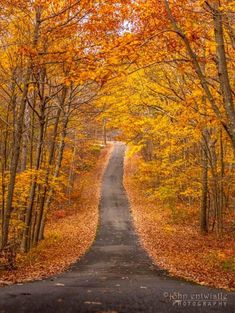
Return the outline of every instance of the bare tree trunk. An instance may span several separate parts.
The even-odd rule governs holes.
[[[74,182],[74,178],[75,174],[74,173],[75,169],[75,165],[77,149],[77,140],[76,131],[74,131],[74,141],[73,139],[74,144],[73,151],[73,155],[70,166],[68,180],[68,185],[67,192],[69,200],[69,204],[71,201],[71,193],[73,189]]]
[[[34,243],[37,243],[39,240],[40,224],[41,226],[43,215],[45,202],[48,189],[48,184],[49,176],[54,159],[56,144],[56,140],[58,129],[59,122],[60,120],[61,111],[60,107],[57,111],[55,125],[54,123],[54,128],[53,133],[52,140],[49,157],[48,165],[47,169],[45,185],[43,188],[43,194],[40,200],[39,210],[38,212],[35,229],[35,232],[33,240]]]
[[[8,193],[6,203],[5,215],[4,217],[3,226],[2,249],[6,246],[8,242],[9,228],[10,221],[12,209],[12,204],[14,192],[15,182],[18,164],[20,153],[21,141],[22,137],[23,127],[24,116],[26,104],[26,100],[28,89],[28,83],[30,78],[31,70],[30,66],[27,70],[24,84],[24,88],[21,101],[18,120],[17,123],[17,127],[16,131],[14,135],[13,150],[10,172],[10,179],[8,187]]]
[[[65,140],[67,133],[67,129],[69,117],[69,113],[65,113],[63,124],[62,132],[61,137],[59,148],[59,152],[55,168],[54,172],[53,179],[56,179],[58,177],[62,162],[65,144]],[[42,240],[44,236],[44,231],[46,218],[47,212],[48,210],[53,196],[54,190],[53,186],[51,186],[46,200],[43,214],[40,225],[39,236],[38,241]]]
[[[30,229],[32,217],[33,208],[37,183],[37,178],[38,174],[37,173],[33,176],[32,181],[32,183],[30,192],[29,201],[26,211],[25,222],[25,228],[22,241],[22,246],[21,246],[23,251],[26,252],[29,250],[30,234]],[[40,120],[39,135],[38,142],[38,146],[36,160],[36,164],[35,169],[37,172],[40,168],[41,158],[43,145],[44,131],[44,126],[45,122],[44,117],[43,115]]]
[[[65,140],[67,133],[67,129],[69,118],[70,111],[70,107],[71,103],[69,102],[68,106],[67,111],[64,108],[66,101],[67,91],[68,91],[67,87],[64,87],[62,93],[61,99],[60,108],[63,108],[63,115],[64,113],[63,120],[61,138],[59,148],[57,160],[55,167],[53,176],[55,180],[58,176],[62,161],[65,144]],[[39,241],[43,239],[44,235],[44,231],[46,219],[47,212],[49,208],[53,194],[54,190],[52,186],[50,186],[49,191],[45,193],[45,197],[41,208],[40,219],[37,232],[38,233],[37,237],[37,241]],[[59,115],[60,117],[61,112],[60,110]],[[57,132],[57,127],[56,130]]]
[[[207,130],[205,130],[203,135],[202,144],[202,190],[201,201],[200,220],[200,230],[202,234],[206,234],[208,231],[208,223],[207,219],[208,213],[208,206],[207,208],[208,202],[208,155],[207,151],[208,143],[204,142],[207,140]]]
[[[106,126],[107,122],[106,118],[103,118],[103,144],[106,145],[107,145],[107,133]]]
[[[218,232],[219,236],[222,236],[223,232],[223,217],[224,199],[224,150],[223,143],[222,130],[220,130],[220,172],[219,191],[220,199],[219,197],[220,203],[219,202],[218,220]]]
[[[222,13],[219,9],[220,5],[220,1],[216,1],[216,3],[214,6],[213,13],[214,27],[215,39],[217,46],[217,66],[219,79],[222,93],[223,97],[223,103],[225,110],[227,118],[227,130],[231,138],[232,142],[235,148],[235,112],[232,93],[229,76],[226,56],[224,38],[224,34],[222,20]]]
[[[1,240],[2,242],[3,234],[3,229],[4,229],[3,225],[5,213],[5,200],[6,188],[5,175],[7,168],[7,159],[8,151],[7,144],[9,137],[9,126],[10,126],[8,122],[9,120],[9,107],[8,105],[7,112],[7,118],[4,133],[1,143],[1,159],[0,157],[1,165],[1,171],[2,181],[1,188],[2,194],[1,213]]]
[[[22,172],[26,170],[27,166],[27,160],[28,144],[28,140],[29,122],[29,112],[27,104],[26,107],[24,121],[24,130],[22,138],[22,145],[21,162],[21,170]]]

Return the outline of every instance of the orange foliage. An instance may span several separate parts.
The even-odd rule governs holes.
[[[64,210],[55,210],[47,226],[45,238],[38,246],[34,248],[26,255],[22,254],[17,256],[17,269],[12,271],[0,271],[0,285],[9,284],[19,282],[45,278],[62,272],[79,259],[87,250],[94,240],[96,232],[98,220],[98,208],[100,193],[100,187],[102,176],[108,162],[110,154],[112,150],[112,146],[110,145],[102,151],[96,164],[92,170],[84,175],[81,180],[77,180],[74,190],[75,195],[83,184],[82,193],[78,193],[69,207],[67,201],[63,202]]]
[[[194,216],[189,220],[184,221],[180,218],[180,223],[176,223],[171,211],[164,207],[158,202],[149,200],[144,194],[144,190],[138,182],[134,178],[137,168],[136,158],[133,157],[125,160],[125,186],[129,196],[135,226],[139,234],[141,243],[148,252],[157,265],[169,271],[170,275],[183,278],[203,285],[207,285],[219,288],[224,288],[228,290],[235,290],[235,260],[234,255],[235,249],[234,238],[232,234],[228,234],[222,239],[218,239],[214,234],[210,234],[204,237],[198,231]],[[191,214],[195,214],[192,210]]]

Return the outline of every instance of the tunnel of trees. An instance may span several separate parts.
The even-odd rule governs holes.
[[[104,139],[106,130],[130,145],[130,155],[139,154],[136,178],[144,189],[146,196],[159,203],[177,208],[177,214],[191,207],[196,207],[198,214],[194,217],[198,222],[198,230],[204,235],[214,231],[218,237],[234,232],[235,165],[234,160],[235,147],[234,70],[235,29],[234,0],[184,0],[180,1],[170,0],[113,0],[109,1],[65,0],[2,0],[0,4],[0,171],[1,251],[11,250],[27,252],[44,238],[45,225],[55,198],[68,197],[75,177],[81,169],[87,167],[88,160],[95,162],[96,149]]]

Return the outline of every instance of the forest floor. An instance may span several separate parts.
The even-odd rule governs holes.
[[[125,166],[124,184],[127,191],[130,203],[136,229],[139,234],[142,246],[146,249],[151,257],[157,265],[167,270],[171,276],[178,277],[204,285],[231,290],[235,290],[235,238],[230,235],[224,234],[223,238],[217,238],[213,232],[203,237],[198,231],[199,227],[197,221],[198,209],[188,212],[186,208],[176,208],[172,209],[154,201],[150,201],[141,188],[140,184],[135,180],[135,173],[137,169],[138,156],[126,157]]]
[[[38,280],[55,275],[65,271],[69,266],[79,259],[89,248],[94,240],[96,234],[98,221],[98,209],[100,197],[100,190],[102,178],[112,150],[112,144],[103,149],[102,148],[98,161],[91,171],[87,172],[76,180],[70,203],[66,200],[61,204],[59,210],[54,209],[46,226],[45,239],[36,247],[32,249],[30,253],[26,254],[20,254],[17,256],[16,269],[9,271],[0,271],[0,285],[9,285],[13,283],[19,283],[27,281]]]

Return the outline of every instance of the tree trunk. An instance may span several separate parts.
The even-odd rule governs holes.
[[[213,13],[214,27],[215,39],[217,46],[217,66],[220,85],[223,97],[223,106],[224,106],[227,118],[227,131],[229,134],[234,147],[235,147],[235,111],[233,101],[232,91],[229,78],[227,62],[225,48],[224,38],[224,34],[222,20],[222,12],[219,10],[220,4],[218,0],[214,8]]]
[[[64,117],[64,119],[61,137],[59,148],[59,152],[55,168],[54,172],[53,179],[56,179],[58,177],[61,166],[65,144],[65,140],[67,133],[67,129],[69,116],[67,113]],[[54,190],[53,186],[51,186],[46,200],[45,203],[43,214],[41,221],[39,232],[39,237],[38,239],[39,241],[43,239],[44,235],[44,231],[46,219],[47,212],[48,210],[53,196]]]
[[[6,203],[5,215],[4,218],[3,225],[2,250],[7,245],[8,241],[9,231],[9,227],[12,209],[12,204],[14,192],[15,182],[20,153],[22,135],[23,131],[24,116],[26,104],[26,99],[28,91],[28,85],[31,73],[31,69],[32,68],[28,67],[26,74],[21,102],[20,105],[19,114],[17,124],[17,128],[14,135],[13,149],[13,153],[11,162],[10,173],[10,179],[8,187],[8,193]]]
[[[103,118],[103,143],[106,147],[107,143],[107,133],[106,126],[107,122],[106,118]]]
[[[60,120],[61,111],[60,107],[57,111],[55,124],[54,125],[52,140],[50,151],[48,164],[47,169],[45,185],[43,188],[43,194],[40,200],[39,210],[38,212],[35,229],[35,232],[33,240],[34,244],[36,244],[39,240],[40,224],[41,226],[43,215],[45,202],[48,189],[49,177],[49,176],[54,159],[56,144],[56,140],[58,129],[59,122]]]
[[[207,137],[207,130],[205,130],[204,133],[202,141],[202,190],[201,201],[200,220],[200,230],[202,234],[206,234],[208,231],[208,223],[207,219],[208,213],[207,214],[208,209],[207,204],[208,206],[208,167],[207,144],[205,141]]]
[[[23,132],[24,121],[25,111],[27,100],[28,91],[29,83],[32,71],[32,61],[29,61],[29,64],[27,68],[24,81],[24,85],[20,104],[19,109],[18,118],[16,126],[17,126],[14,136],[13,149],[10,171],[10,178],[8,188],[8,193],[6,202],[6,206],[4,219],[3,224],[3,233],[2,244],[1,249],[4,249],[8,242],[9,230],[10,221],[12,210],[12,205],[14,193],[15,183],[20,154],[21,144]],[[36,47],[39,38],[40,22],[41,24],[40,18],[41,14],[39,9],[37,7],[35,17],[36,21],[35,25],[33,41],[33,47]]]
[[[22,245],[21,247],[23,252],[27,252],[29,250],[30,234],[30,229],[32,217],[33,208],[34,204],[35,193],[37,185],[37,181],[38,173],[34,174],[32,180],[32,184],[30,192],[29,201],[26,211],[25,222],[25,228],[22,241]],[[40,168],[41,158],[43,145],[44,131],[44,125],[45,121],[44,120],[44,116],[40,121],[39,136],[38,141],[38,146],[36,160],[36,164],[35,169],[37,172]]]

